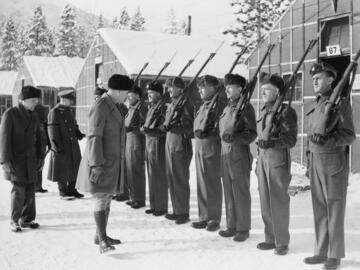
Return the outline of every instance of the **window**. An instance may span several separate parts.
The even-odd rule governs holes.
[[[335,45],[340,45],[341,50],[345,48],[349,49],[350,47],[350,38],[349,30],[350,32],[349,21],[349,17],[348,16],[344,17],[325,21],[321,24],[326,23],[324,28],[321,34],[321,52],[327,51],[326,50],[326,46]]]
[[[294,87],[292,101],[302,101],[303,83],[303,76],[302,72],[298,72],[296,82]],[[282,76],[286,84],[287,82],[290,78],[292,74],[292,73],[288,74],[283,74]],[[288,92],[286,96],[285,100],[289,100],[290,96],[290,92]]]

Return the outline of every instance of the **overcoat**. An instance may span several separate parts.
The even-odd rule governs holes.
[[[0,128],[0,160],[1,164],[6,163],[10,165],[11,172],[5,172],[5,179],[11,181],[29,184],[34,183],[37,178],[37,164],[39,160],[43,159],[43,153],[41,150],[41,142],[39,124],[35,113],[27,110],[23,105],[20,104],[8,109],[2,116]]]
[[[48,119],[48,133],[51,145],[51,155],[48,173],[48,179],[57,182],[75,182],[81,158],[81,154],[78,141],[85,136],[80,132],[73,113],[70,107],[58,104],[49,112]]]
[[[89,130],[85,152],[82,158],[76,184],[76,188],[84,192],[115,194],[120,192],[121,170],[124,169],[125,132],[124,117],[126,116],[121,112],[120,105],[115,103],[109,95],[104,94],[96,103],[92,108],[89,115]],[[103,167],[104,173],[99,183],[92,182],[89,178],[92,167],[99,167]]]

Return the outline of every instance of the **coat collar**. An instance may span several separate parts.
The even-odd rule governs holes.
[[[30,125],[32,120],[32,116],[33,117],[31,112],[26,109],[20,102],[18,106],[20,114],[24,122],[25,129],[27,129]]]
[[[106,93],[102,96],[104,100],[109,107],[111,112],[118,121],[122,124],[124,119],[124,117],[120,112],[112,98],[107,94]]]

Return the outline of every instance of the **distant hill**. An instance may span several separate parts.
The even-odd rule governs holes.
[[[26,25],[29,21],[33,14],[35,8],[39,3],[42,7],[46,19],[48,26],[54,29],[58,28],[61,13],[63,9],[68,2],[64,0],[0,0],[0,27],[2,26],[7,16],[12,16],[14,20],[18,23]],[[98,21],[98,17],[95,15],[86,12],[76,7],[75,7],[77,18],[78,23],[83,26],[88,30],[95,31]]]

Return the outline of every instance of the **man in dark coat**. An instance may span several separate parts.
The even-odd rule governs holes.
[[[160,130],[160,126],[162,125],[165,118],[166,108],[165,102],[162,98],[163,92],[163,88],[161,84],[157,82],[150,82],[147,86],[148,97],[149,101],[149,108],[144,125],[142,129],[146,136],[146,160],[148,179],[150,208],[145,211],[146,214],[152,214],[155,216],[161,216],[167,213],[168,209],[168,184],[165,171],[165,146],[166,132]]]
[[[220,84],[217,78],[209,75],[204,75],[200,80],[198,86],[200,95],[204,103],[202,104],[197,113],[194,121],[195,151],[196,172],[197,180],[197,194],[199,214],[199,221],[193,222],[192,227],[199,229],[205,228],[209,231],[216,231],[220,226],[222,202],[222,188],[220,170],[220,164],[221,142],[219,134],[219,118],[226,104],[220,100],[218,93],[221,89]],[[211,104],[215,105],[211,109]]]
[[[124,75],[114,74],[109,78],[108,85],[109,91],[100,98],[91,109],[89,116],[89,128],[88,139],[84,155],[81,162],[76,186],[79,190],[91,193],[94,200],[94,217],[97,230],[94,243],[99,245],[100,254],[115,249],[113,245],[121,243],[120,240],[111,238],[107,236],[106,229],[110,210],[110,206],[113,194],[119,193],[120,189],[121,173],[125,166],[125,115],[122,111],[120,105],[123,101],[125,95],[123,91],[127,91],[131,89],[133,83],[129,77]]]
[[[307,115],[309,125],[308,130],[309,146],[308,144],[309,156],[309,171],[315,227],[315,255],[304,259],[305,264],[312,264],[325,263],[323,269],[336,269],[340,264],[341,260],[345,255],[344,230],[344,221],[349,170],[349,165],[348,148],[355,139],[354,123],[353,123],[351,106],[349,101],[345,100],[337,114],[330,116],[336,119],[333,129],[328,131],[326,135],[320,135],[317,129],[325,119],[324,113],[325,107],[332,92],[332,84],[336,77],[336,70],[331,66],[324,63],[315,64],[310,71],[313,81],[314,91],[317,97]]]
[[[41,142],[39,126],[34,110],[39,101],[41,91],[31,86],[24,86],[21,91],[19,98],[21,102],[16,106],[8,109],[3,115],[0,127],[0,161],[3,167],[5,174],[5,179],[11,181],[12,185],[11,196],[11,227],[12,231],[17,232],[21,231],[21,227],[35,229],[39,227],[39,224],[34,222],[36,214],[34,185],[37,180],[37,169],[43,165],[39,162],[44,159],[41,147]]]
[[[47,132],[47,126],[48,108],[41,104],[38,104],[35,108],[35,112],[37,116],[39,123],[41,138],[41,149],[43,153],[44,158],[47,152],[51,147]],[[35,183],[35,192],[44,193],[48,192],[48,190],[42,188],[42,180],[43,176],[42,171],[43,169],[44,159],[40,161],[38,162],[43,165],[38,169],[37,176],[37,180]]]
[[[61,199],[69,199],[69,197],[81,198],[85,195],[79,193],[76,189],[75,186],[81,155],[78,140],[81,140],[85,135],[80,132],[73,112],[70,107],[75,99],[74,90],[72,89],[60,91],[58,94],[60,101],[49,113],[48,118],[48,132],[52,150],[51,155],[48,173],[48,179],[58,183],[58,187]]]
[[[223,179],[227,225],[227,229],[219,232],[219,235],[223,237],[233,237],[234,241],[242,242],[248,238],[251,227],[251,206],[250,183],[250,174],[252,167],[253,158],[250,151],[250,145],[256,138],[256,118],[253,106],[249,104],[245,107],[240,119],[234,125],[233,119],[236,107],[241,95],[246,82],[245,78],[237,74],[226,74],[225,81],[226,92],[229,102],[227,106],[224,110],[219,122],[221,142],[221,174]]]
[[[141,88],[137,86],[133,86],[133,88],[128,91],[127,98],[129,102],[129,109],[125,119],[126,135],[125,161],[126,163],[126,177],[129,189],[130,200],[126,203],[135,209],[137,209],[145,206],[145,192],[146,188],[145,167],[145,138],[144,134],[140,132],[140,127],[143,126],[146,117],[147,109],[141,98],[142,96],[142,92]]]
[[[287,254],[290,237],[289,233],[290,199],[288,192],[288,188],[291,180],[291,162],[290,149],[295,146],[297,139],[297,116],[295,110],[286,104],[282,104],[282,111],[276,127],[271,131],[267,137],[265,132],[270,128],[269,122],[270,122],[273,106],[279,95],[283,94],[285,87],[282,77],[275,74],[266,74],[261,81],[261,89],[263,100],[265,104],[261,110],[257,128],[259,138],[258,141],[259,152],[256,172],[258,177],[261,209],[261,212],[265,227],[265,242],[261,242],[256,246],[261,250],[275,249],[275,255],[283,255]]]
[[[166,146],[165,150],[166,164],[166,173],[169,185],[170,194],[173,210],[173,214],[167,214],[166,219],[175,220],[176,224],[183,224],[189,221],[189,214],[190,192],[189,179],[190,175],[189,168],[191,160],[193,154],[191,138],[193,137],[193,131],[194,109],[193,105],[188,101],[180,108],[176,108],[177,101],[183,98],[183,93],[185,88],[185,84],[182,79],[178,77],[174,77],[170,82],[169,89],[169,93],[172,101],[168,107],[164,123],[169,123],[169,125],[163,125],[163,130],[167,130],[166,139]]]

